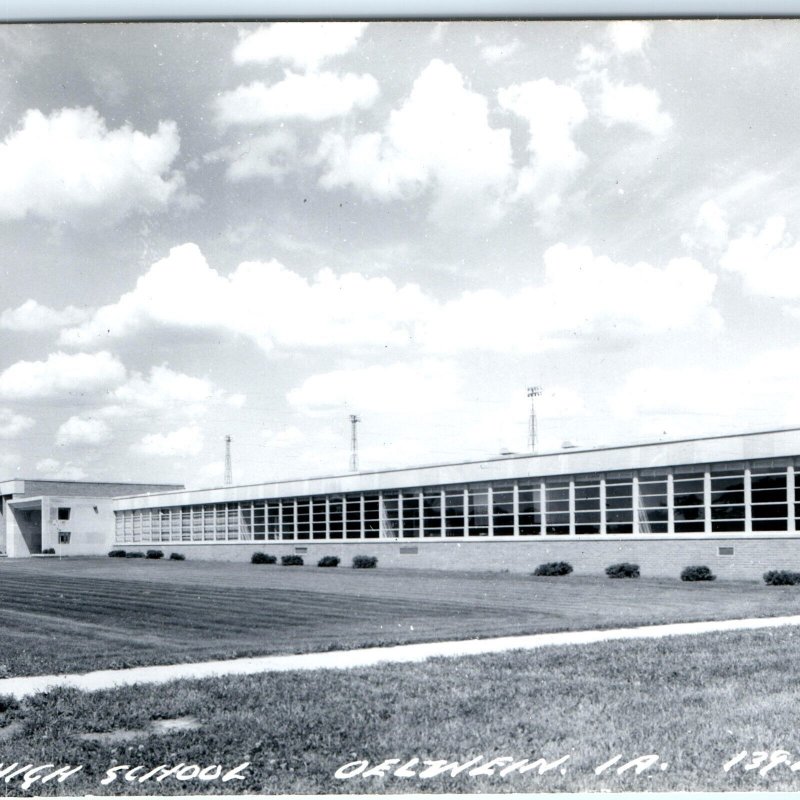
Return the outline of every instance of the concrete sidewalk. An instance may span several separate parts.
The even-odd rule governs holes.
[[[389,663],[412,663],[438,657],[456,657],[569,645],[588,644],[619,640],[642,639],[721,632],[763,629],[800,624],[799,616],[792,616],[668,624],[603,630],[575,631],[482,639],[425,643],[292,655],[266,656],[204,662],[97,671],[81,674],[64,674],[0,679],[0,694],[21,698],[60,687],[70,687],[85,691],[95,691],[137,684],[160,684],[180,679],[200,679],[220,676],[323,669],[347,669]]]

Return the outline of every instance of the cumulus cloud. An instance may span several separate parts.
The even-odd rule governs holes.
[[[606,124],[627,124],[638,128],[654,136],[663,136],[669,131],[673,123],[672,117],[661,109],[661,100],[657,91],[639,84],[628,84],[605,81],[600,97],[600,112]]]
[[[84,353],[70,354],[59,352],[51,354],[43,361],[18,361],[0,373],[0,397],[11,399],[37,399],[55,397],[64,399],[68,396],[94,392],[118,386],[125,378],[126,370],[122,363],[109,352],[103,351],[91,354]]]
[[[588,112],[579,91],[572,87],[558,84],[547,78],[515,84],[498,91],[499,106],[526,120],[529,130],[528,150],[530,154],[530,164],[522,169],[519,175],[516,196],[532,195],[542,210],[551,212],[558,208],[564,188],[585,165],[587,161],[585,154],[579,150],[573,139],[574,132],[587,118]]]
[[[7,439],[15,438],[25,431],[31,429],[35,424],[35,420],[30,417],[16,413],[7,408],[0,408],[0,438]]]
[[[212,269],[194,244],[176,247],[137,281],[136,287],[113,304],[100,308],[87,323],[62,331],[61,344],[87,346],[112,338],[132,335],[156,325],[195,330],[218,330],[249,338],[266,351],[281,348],[344,346],[370,348],[417,345],[430,351],[449,352],[465,349],[534,352],[601,334],[614,338],[681,329],[697,325],[719,326],[721,320],[712,305],[716,276],[692,258],[676,258],[659,267],[645,262],[629,264],[614,261],[585,247],[571,247],[562,243],[549,248],[543,255],[544,278],[508,294],[492,289],[465,292],[449,301],[440,301],[413,284],[398,286],[386,277],[368,278],[356,273],[337,275],[325,268],[309,281],[276,261],[243,263],[227,277]],[[119,389],[120,396],[161,396],[151,385],[139,391]],[[150,383],[169,384],[165,373],[153,373]]]
[[[717,277],[692,258],[677,258],[660,267],[644,262],[625,264],[593,253],[589,247],[571,247],[562,243],[551,247],[544,254],[545,277],[542,285],[525,287],[511,296],[492,289],[464,293],[458,298],[445,304],[423,324],[418,336],[429,348],[442,351],[466,349],[535,352],[593,337],[615,339],[688,328],[695,325],[721,326],[721,317],[711,306]]]
[[[227,162],[226,176],[231,180],[236,181],[252,178],[268,178],[279,183],[289,172],[296,168],[300,160],[296,138],[287,131],[277,130],[261,136],[255,136],[232,146],[223,148],[207,155],[205,161],[211,163],[221,161]]]
[[[181,174],[171,171],[171,165],[180,150],[176,123],[170,121],[160,122],[156,132],[149,136],[126,125],[112,131],[94,108],[62,108],[47,115],[36,109],[26,111],[19,127],[6,136],[0,146],[0,171],[4,175],[0,191],[0,219],[20,219],[29,215],[56,222],[72,221],[94,211],[93,218],[111,221],[136,211],[148,212],[164,208],[179,192],[183,184]]]
[[[506,60],[519,50],[521,43],[518,39],[514,39],[506,43],[491,45],[483,45],[479,51],[481,58],[489,64],[494,64]]]
[[[720,260],[723,269],[740,275],[747,290],[754,294],[789,299],[800,299],[800,243],[786,229],[786,219],[782,216],[774,216],[767,220],[760,231],[749,227],[739,236],[731,240]]]
[[[183,427],[168,433],[159,433],[145,435],[140,442],[132,447],[135,451],[144,455],[162,457],[185,456],[193,456],[199,454],[203,447],[203,436],[200,428],[193,425]]]
[[[277,261],[243,263],[227,278],[211,268],[196,245],[188,244],[172,249],[168,257],[156,263],[138,281],[135,289],[121,297],[117,303],[103,307],[85,324],[63,331],[61,341],[66,344],[79,345],[131,334],[150,325],[165,325],[188,329],[208,329],[225,330],[251,338],[267,351],[276,346],[322,346],[406,343],[411,335],[410,324],[432,303],[416,285],[397,287],[388,277],[366,278],[354,272],[338,276],[324,268],[310,281],[289,270]]]
[[[367,23],[359,22],[280,22],[270,24],[250,33],[242,32],[233,53],[234,61],[239,64],[254,63],[267,64],[276,61],[288,63],[301,70],[314,70],[323,62],[334,57],[344,55],[353,49],[367,27]]]
[[[0,328],[14,331],[27,332],[46,331],[80,323],[87,319],[92,313],[92,309],[81,309],[73,306],[69,306],[61,310],[56,310],[40,304],[33,299],[29,299],[17,308],[4,310],[0,317]]]
[[[440,220],[457,218],[458,213],[469,208],[469,219],[474,220],[492,211],[492,202],[504,191],[512,171],[510,130],[492,128],[489,123],[487,99],[466,86],[462,75],[454,66],[435,59],[416,78],[409,96],[400,107],[392,111],[384,129],[347,138],[339,133],[330,133],[323,137],[318,153],[325,169],[319,183],[326,188],[353,187],[366,197],[387,200],[412,198],[431,188],[435,190],[432,214]]]
[[[171,369],[165,365],[152,367],[147,377],[137,373],[133,374],[125,383],[113,391],[111,398],[117,405],[108,407],[103,411],[109,416],[117,416],[125,411],[132,412],[136,410],[169,411],[189,416],[201,416],[213,406],[226,405],[230,407],[240,407],[244,402],[243,396],[238,394],[228,394],[214,385],[210,380],[191,376]]]
[[[615,52],[621,55],[628,55],[642,52],[645,45],[652,35],[652,24],[644,21],[623,20],[609,23],[606,30],[608,38]]]
[[[288,393],[287,400],[292,405],[307,411],[319,410],[324,411],[336,410],[346,407],[365,412],[396,413],[417,413],[452,409],[460,404],[459,392],[460,378],[454,366],[446,361],[436,360],[423,360],[415,363],[401,363],[336,370],[311,376],[299,386]]]
[[[53,458],[46,458],[36,462],[35,469],[46,477],[51,479],[62,480],[83,480],[87,478],[87,474],[83,467],[72,462],[63,463]]]
[[[56,434],[56,444],[60,446],[85,445],[98,445],[108,442],[111,437],[111,431],[106,422],[101,419],[87,418],[76,416],[72,416],[59,427]]]
[[[355,108],[366,108],[372,105],[379,95],[379,85],[372,75],[347,73],[341,75],[330,72],[300,74],[287,71],[283,79],[277,83],[270,85],[257,81],[224,93],[217,99],[217,117],[222,124],[255,124],[295,118],[319,122],[347,115]]]

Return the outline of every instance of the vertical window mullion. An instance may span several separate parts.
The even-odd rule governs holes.
[[[519,486],[518,481],[513,481],[513,498],[512,502],[513,510],[513,534],[516,538],[520,535],[519,516]]]
[[[750,467],[748,464],[744,469],[744,492],[745,532],[752,533],[752,476]]]
[[[494,537],[494,507],[493,488],[491,484],[488,484],[486,490],[487,494],[488,530],[488,537]]]
[[[464,487],[463,492],[464,519],[463,536],[469,536],[469,487]]]
[[[571,536],[575,535],[576,526],[575,523],[575,482],[574,477],[570,477],[569,482],[568,494],[569,514],[569,535]]]
[[[640,533],[640,527],[639,520],[640,516],[639,497],[639,489],[638,476],[635,472],[631,479],[631,498],[632,528],[631,530],[633,535]]]
[[[710,469],[706,468],[704,471],[704,479],[703,483],[704,487],[704,532],[707,534],[711,533],[711,482]]]
[[[540,535],[546,535],[547,529],[546,517],[547,511],[546,507],[547,505],[545,485],[544,481],[539,481],[540,505],[540,516],[541,520]]]
[[[600,477],[599,494],[600,516],[600,535],[607,535],[607,520],[606,497],[606,481],[604,476]]]
[[[795,509],[796,496],[795,483],[795,468],[793,464],[787,465],[787,511],[788,515],[787,524],[787,532],[796,532]]]
[[[668,534],[675,534],[675,506],[674,483],[674,475],[673,470],[669,469],[667,476],[667,499],[668,521]]]

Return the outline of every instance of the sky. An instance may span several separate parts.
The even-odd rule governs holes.
[[[350,466],[350,414],[358,415],[360,470],[468,460],[528,451],[529,386],[537,386],[538,452],[800,426],[800,147],[800,27],[795,21],[694,21],[71,24],[0,25],[0,477],[180,482],[192,487],[222,485],[226,435],[231,435],[234,483],[345,473]]]

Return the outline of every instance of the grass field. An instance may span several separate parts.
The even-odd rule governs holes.
[[[781,761],[800,763],[796,666],[800,652],[800,632],[785,628],[766,631],[610,643],[346,671],[277,674],[171,684],[167,687],[137,687],[88,695],[61,690],[0,711],[0,763],[84,765],[84,769],[60,786],[36,784],[27,794],[322,793],[746,790],[798,790],[800,773]],[[387,759],[466,762],[480,756],[553,761],[569,756],[559,770],[500,775],[420,777],[424,764],[411,767],[416,776],[334,778],[337,768],[361,759],[373,766]],[[123,771],[107,787],[100,784],[110,766],[220,764],[227,769],[250,761],[240,782],[123,781]],[[195,715],[199,729],[157,736],[144,734],[153,720]],[[618,775],[620,765],[648,753],[659,757],[656,763],[639,774],[632,768]],[[598,776],[594,768],[619,754],[622,759]],[[133,734],[115,743],[102,736],[123,729]],[[787,754],[772,761],[756,753],[783,750]],[[722,766],[741,753],[747,754],[726,772]],[[5,791],[23,795],[13,778]],[[3,728],[18,732],[3,742]]]
[[[422,571],[297,568],[243,564],[100,559],[0,561],[0,676],[27,675],[260,654],[298,652],[367,645],[682,621],[800,613],[800,591],[795,587],[770,587],[753,582],[684,583],[665,579],[614,580],[587,577],[533,578],[524,575],[427,572]]]

